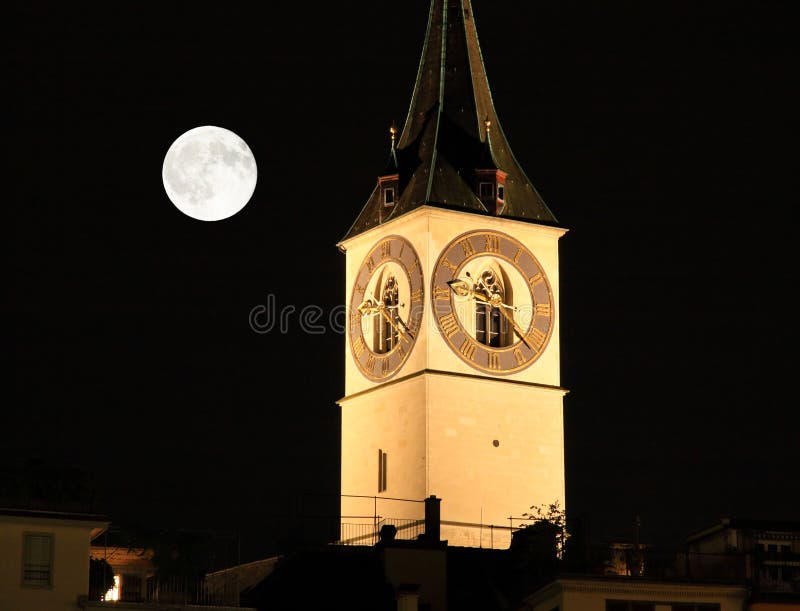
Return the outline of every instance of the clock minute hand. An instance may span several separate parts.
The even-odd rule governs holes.
[[[497,309],[501,312],[501,313],[511,324],[515,332],[526,346],[533,351],[536,352],[527,340],[526,336],[514,319],[512,314],[508,313],[503,307]]]
[[[404,329],[407,334],[414,340],[414,336],[407,324],[401,319],[398,313],[397,321]],[[397,306],[392,306],[392,310],[393,309],[401,307],[405,307],[405,304],[400,304]]]
[[[516,312],[516,307],[503,303],[499,294],[495,292],[490,291],[481,278],[478,281],[480,287],[489,297],[488,302],[492,307],[497,308],[500,312],[510,323],[522,342],[531,350],[535,351],[528,341],[523,331],[515,321],[512,314],[505,310],[509,309]],[[469,272],[466,272],[467,277],[471,278]]]
[[[400,335],[406,339],[406,341],[410,341],[407,336],[407,332],[402,329],[400,329],[397,325],[391,318],[387,312],[385,307],[380,307],[379,311],[396,332]],[[413,339],[413,334],[410,338]],[[403,323],[404,327],[406,325]]]

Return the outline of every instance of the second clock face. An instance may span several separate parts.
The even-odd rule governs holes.
[[[350,302],[349,340],[352,355],[360,371],[369,379],[375,381],[385,381],[399,371],[411,352],[420,328],[424,306],[424,291],[423,276],[419,257],[410,242],[400,236],[390,236],[375,244],[357,271]]]
[[[552,292],[543,268],[531,252],[518,240],[500,232],[483,230],[460,235],[445,247],[433,270],[431,297],[432,311],[443,339],[459,357],[473,368],[493,374],[510,374],[523,370],[537,360],[547,346],[554,324],[554,306]]]

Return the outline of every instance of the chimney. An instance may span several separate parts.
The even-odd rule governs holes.
[[[434,495],[425,499],[425,539],[430,542],[440,542],[440,510],[441,500]]]

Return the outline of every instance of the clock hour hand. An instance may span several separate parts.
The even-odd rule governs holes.
[[[484,303],[489,303],[490,300],[476,293],[474,284],[470,284],[469,282],[459,279],[455,279],[447,282],[453,292],[460,297],[471,297],[477,301]]]
[[[398,316],[397,322],[402,326],[402,329],[398,327],[394,320],[388,315],[387,310],[392,309],[396,309],[401,306],[386,306],[383,301],[377,300],[367,299],[358,306],[357,310],[364,316],[372,316],[381,314],[394,329],[400,335],[413,340],[414,336],[404,321]]]
[[[479,287],[487,296],[479,295],[475,290],[476,285],[460,279],[455,279],[447,282],[447,283],[456,295],[463,297],[471,297],[477,301],[488,304],[498,308],[504,308],[516,311],[516,307],[502,302],[499,294],[491,292],[482,281]],[[469,272],[465,274],[471,279]]]
[[[511,314],[505,310],[517,311],[516,307],[503,303],[499,294],[495,292],[491,292],[482,280],[478,279],[477,286],[486,294],[486,298],[475,293],[474,285],[470,286],[469,282],[458,279],[447,282],[453,292],[460,296],[471,296],[477,301],[488,304],[499,310],[512,326],[516,334],[525,345],[532,350],[534,350],[527,340],[523,330],[518,325]],[[470,273],[466,271],[466,276],[472,280]]]
[[[375,302],[371,299],[367,299],[360,304],[357,309],[361,314],[363,316],[379,314],[381,304]]]

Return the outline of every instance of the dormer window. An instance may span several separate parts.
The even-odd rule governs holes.
[[[476,183],[473,183],[476,193],[488,212],[498,215],[502,214],[506,206],[505,183],[507,178],[507,174],[501,170],[495,168],[491,169],[476,169]]]
[[[393,206],[395,202],[395,191],[394,187],[384,187],[383,192],[383,205],[387,207]]]
[[[399,183],[399,174],[388,174],[379,177],[378,181],[379,213],[380,222],[382,222],[393,212],[393,208],[397,202],[400,194]]]

